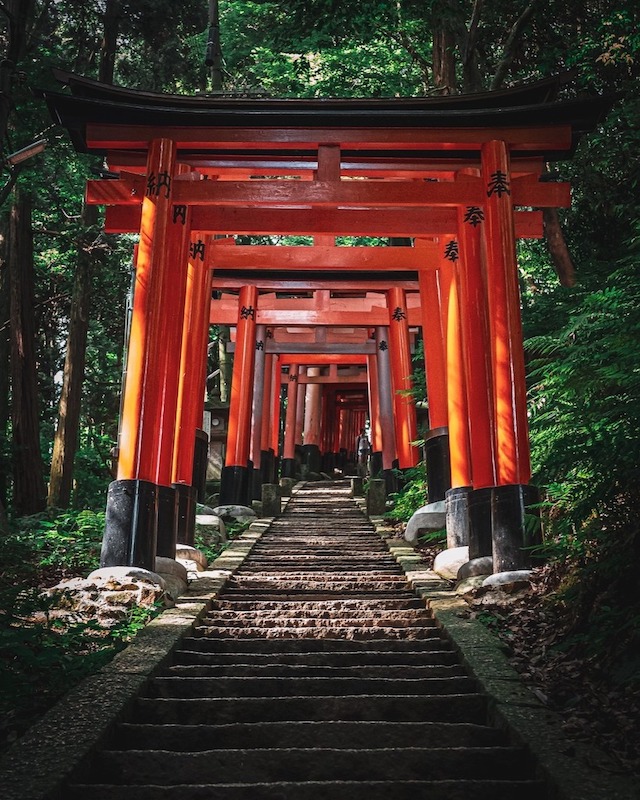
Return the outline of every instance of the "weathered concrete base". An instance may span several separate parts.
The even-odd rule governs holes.
[[[279,484],[262,484],[262,507],[261,511],[262,515],[271,517],[280,515],[281,511],[281,492]]]
[[[363,480],[362,477],[353,477],[350,479],[351,491],[351,496],[355,498],[364,496]]]
[[[418,509],[408,521],[404,534],[405,540],[412,543],[417,541],[418,537],[421,533],[437,531],[445,528],[446,515],[445,508],[445,500],[430,503]]]

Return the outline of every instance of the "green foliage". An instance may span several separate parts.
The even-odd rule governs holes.
[[[390,494],[394,504],[393,509],[385,514],[388,518],[404,522],[408,521],[415,511],[427,503],[427,491],[426,472],[424,462],[421,462],[415,467],[401,471],[400,476],[404,482],[404,486],[399,492]]]

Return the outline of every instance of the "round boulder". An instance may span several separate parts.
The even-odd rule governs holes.
[[[468,561],[469,551],[468,546],[447,549],[439,553],[434,560],[433,570],[442,577],[448,580],[456,580],[460,567]]]
[[[214,508],[214,514],[220,517],[224,520],[243,522],[258,516],[253,509],[246,506],[229,504],[231,505],[221,505]]]
[[[491,556],[484,556],[469,561],[462,565],[458,571],[457,578],[460,581],[470,577],[483,576],[491,575],[493,571],[493,561]]]
[[[532,574],[532,570],[516,570],[504,572],[496,573],[485,578],[482,585],[486,588],[499,588],[505,591],[516,591],[530,585],[530,579]]]

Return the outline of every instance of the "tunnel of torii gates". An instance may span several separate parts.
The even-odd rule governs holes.
[[[305,100],[236,96],[185,97],[137,92],[58,72],[69,91],[44,93],[52,114],[69,132],[78,151],[103,155],[106,170],[87,184],[86,202],[106,206],[105,231],[138,233],[135,287],[121,412],[117,478],[109,487],[102,564],[153,567],[156,554],[173,558],[177,541],[192,543],[197,483],[193,461],[203,443],[202,426],[209,324],[229,325],[236,329],[226,456],[221,478],[220,503],[250,502],[261,482],[276,482],[278,461],[283,476],[294,476],[297,451],[309,471],[318,471],[353,446],[366,417],[370,420],[374,469],[383,474],[417,464],[416,410],[411,395],[411,338],[420,330],[424,343],[429,423],[425,446],[430,503],[446,498],[447,524],[461,544],[468,538],[471,558],[493,553],[495,571],[525,566],[531,541],[524,511],[537,495],[530,482],[525,377],[515,239],[542,237],[542,208],[569,206],[569,184],[543,180],[547,162],[570,158],[581,135],[592,130],[611,104],[606,98],[556,101],[560,77],[497,92],[444,98]],[[384,237],[392,246],[337,246],[336,237]],[[312,245],[280,246],[283,235],[308,235]]]

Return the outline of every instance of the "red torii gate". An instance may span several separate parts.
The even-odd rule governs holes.
[[[386,310],[356,323],[376,329],[377,355],[369,370],[392,371],[396,450],[410,464],[415,428],[403,390],[409,387],[409,324],[422,327],[425,344],[430,423],[427,458],[432,496],[446,489],[446,461],[451,461],[450,525],[470,528],[472,556],[486,548],[469,507],[489,492],[495,569],[520,566],[526,558],[524,517],[530,474],[515,237],[541,235],[541,212],[527,209],[568,205],[568,185],[539,181],[545,161],[570,157],[581,134],[593,128],[610,103],[603,98],[550,103],[559,82],[550,80],[503,92],[435,99],[343,100],[284,100],[216,97],[190,98],[135,92],[60,73],[72,94],[45,93],[53,116],[69,129],[77,149],[105,155],[110,174],[87,185],[87,202],[107,205],[106,230],[140,232],[135,296],[122,415],[117,479],[109,488],[103,563],[153,566],[155,555],[174,555],[176,536],[188,537],[194,499],[192,466],[197,423],[202,411],[205,351],[210,312],[211,265],[220,290],[238,289],[235,360],[230,412],[229,458],[223,474],[222,495],[247,497],[251,447],[273,445],[280,384],[273,374],[264,405],[271,409],[259,431],[251,429],[257,326],[327,325],[354,326],[354,311],[347,320],[326,309],[315,311],[290,298],[283,308],[263,308],[260,291],[307,284],[308,291],[357,290],[375,278],[386,295]],[[302,234],[316,237],[314,248],[219,247],[213,236]],[[414,247],[362,248],[335,247],[335,236],[379,236],[415,240]],[[410,306],[414,281],[419,301]]]

